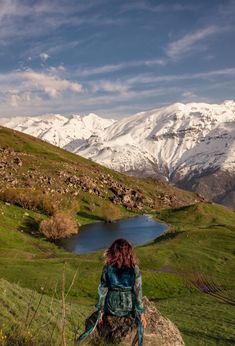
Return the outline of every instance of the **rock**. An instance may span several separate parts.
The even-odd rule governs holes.
[[[6,165],[7,167],[7,162],[0,162],[0,169],[5,169]]]
[[[15,152],[13,148],[9,147],[5,147],[7,148],[4,148],[3,152],[5,153],[3,154],[10,154],[11,155],[15,153],[13,152]]]
[[[124,204],[127,203],[125,204],[130,204],[132,201],[131,196],[127,194],[122,196],[122,200]]]
[[[134,346],[138,344],[137,330],[134,316],[127,317],[109,316],[104,316],[103,324],[99,324],[95,331],[89,336],[89,345],[96,346],[112,343],[117,343],[122,346]],[[150,302],[147,297],[143,297],[143,301],[145,309],[145,315],[147,322],[147,327],[144,333],[144,339],[143,346],[185,346],[184,342],[180,333],[176,326],[168,319],[162,316],[153,303]],[[86,328],[93,324],[97,316],[97,312],[94,312],[86,321]]]
[[[23,166],[21,165],[23,164],[21,159],[19,157],[15,157],[13,161],[14,163],[15,164],[19,166]]]

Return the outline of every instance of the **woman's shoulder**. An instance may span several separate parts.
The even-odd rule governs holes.
[[[105,263],[103,266],[102,271],[103,274],[107,273],[109,267],[108,264]]]
[[[138,264],[135,264],[134,267],[135,271],[140,271],[140,268]]]
[[[138,264],[135,264],[134,268],[135,276],[138,277],[142,274],[141,273],[140,268]]]

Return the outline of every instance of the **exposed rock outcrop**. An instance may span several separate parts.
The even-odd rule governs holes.
[[[138,344],[138,336],[134,317],[124,317],[108,316],[104,318],[103,323],[98,325],[97,329],[90,335],[88,343],[90,345],[108,345],[113,344],[125,346],[133,346]],[[145,308],[145,316],[148,324],[144,334],[144,346],[185,346],[184,342],[180,333],[176,326],[168,319],[162,316],[154,304],[149,301],[145,296],[143,300]],[[95,321],[97,314],[95,311],[86,321],[86,327],[90,326]]]

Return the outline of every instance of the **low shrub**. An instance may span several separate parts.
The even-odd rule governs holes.
[[[102,219],[106,221],[107,222],[112,222],[116,220],[120,219],[121,215],[120,209],[116,206],[112,204],[104,204],[101,209],[101,215]]]
[[[2,201],[17,205],[26,209],[33,210],[40,210],[49,215],[53,215],[56,211],[61,210],[68,211],[71,215],[75,215],[79,212],[80,208],[78,201],[71,197],[54,192],[55,193],[43,193],[42,191],[29,188],[28,189],[18,188],[11,188],[0,191],[0,198]]]
[[[39,230],[43,234],[49,239],[54,240],[71,236],[71,235],[79,233],[78,232],[78,226],[76,221],[72,215],[67,213],[64,211],[57,211],[52,217],[48,219],[41,222]]]

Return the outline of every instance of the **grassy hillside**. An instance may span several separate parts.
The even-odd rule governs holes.
[[[71,304],[66,304],[65,310],[61,302],[61,298],[56,292],[51,296],[46,295],[43,290],[39,293],[32,290],[20,287],[19,285],[10,283],[4,279],[0,279],[0,292],[1,290],[0,303],[1,307],[0,314],[0,345],[28,345],[43,346],[52,344],[56,346],[62,344],[63,333],[69,345],[72,345],[75,336],[82,326],[80,321],[85,320],[88,310],[86,306],[75,303]],[[66,319],[63,318],[65,312]]]
[[[59,148],[28,135],[6,128],[0,127],[0,189],[11,188],[28,188],[39,189],[48,193],[59,193],[65,195],[71,195],[82,203],[84,202],[90,204],[90,209],[94,209],[97,205],[105,200],[113,202],[118,205],[127,207],[129,209],[137,211],[150,207],[157,208],[175,207],[193,203],[201,199],[194,194],[184,191],[167,184],[149,179],[140,179],[132,177],[128,177],[119,173],[108,169],[93,162]]]
[[[177,209],[163,211],[156,216],[172,225],[171,231],[165,236],[160,237],[155,243],[147,247],[139,247],[138,252],[144,266],[147,264],[148,271],[155,268],[161,268],[155,279],[158,287],[158,277],[163,275],[166,267],[170,274],[181,277],[188,282],[193,278],[197,278],[199,274],[204,276],[210,282],[215,282],[217,287],[222,289],[223,295],[235,301],[235,282],[234,278],[235,264],[234,248],[235,240],[235,213],[223,207],[204,203]],[[164,292],[160,288],[160,292],[155,291],[157,307],[175,322],[183,334],[187,345],[235,345],[235,334],[232,324],[235,317],[235,308],[231,305],[227,305],[220,300],[197,290],[183,294],[179,297],[173,297],[173,291],[166,297]],[[165,291],[170,291],[168,283]]]
[[[234,293],[235,285],[233,277],[234,269],[234,247],[235,234],[234,225],[235,217],[234,213],[221,206],[201,203],[203,204],[165,211],[156,214],[157,217],[169,223],[172,227],[165,237],[162,237],[151,244],[144,246],[136,247],[136,252],[140,260],[143,276],[143,286],[144,294],[154,301],[162,313],[176,323],[182,332],[187,345],[233,345],[235,341],[235,336],[232,322],[235,316],[234,306],[228,305],[215,298],[199,292],[195,287],[189,285],[185,279],[190,278],[189,274],[201,272],[222,287],[224,294],[234,299]],[[96,293],[102,265],[102,251],[90,254],[75,256],[59,249],[55,246],[42,239],[37,239],[26,233],[20,231],[25,215],[25,210],[15,206],[8,206],[1,202],[0,211],[3,216],[0,222],[1,247],[0,252],[0,276],[12,283],[17,283],[22,287],[37,291],[40,295],[42,286],[46,295],[53,296],[56,286],[59,299],[61,295],[61,278],[65,265],[66,285],[67,290],[76,271],[78,272],[74,285],[70,292],[68,300],[77,306],[83,315],[78,318],[78,322],[82,322],[85,312],[89,313],[94,305],[97,297]],[[2,292],[0,294],[0,305],[3,301]],[[35,213],[27,211],[31,216],[35,218]]]
[[[82,205],[77,217],[80,224],[102,220],[101,210],[104,205],[116,203],[123,216],[146,211],[151,212],[156,218],[168,223],[171,227],[167,233],[148,245],[136,247],[143,276],[143,286],[144,294],[154,301],[162,313],[176,323],[183,335],[187,346],[235,345],[233,322],[235,315],[234,306],[226,304],[220,299],[201,292],[191,282],[200,275],[217,286],[229,300],[235,299],[234,294],[235,284],[233,276],[234,270],[235,213],[221,206],[202,202],[198,196],[163,183],[133,178],[122,175],[27,135],[0,127],[0,191],[9,188],[39,189],[49,194],[56,192],[68,197],[72,195]],[[65,333],[70,345],[75,328],[74,320],[81,326],[85,316],[93,310],[97,297],[97,289],[103,262],[102,251],[76,256],[60,249],[37,233],[38,221],[47,217],[41,209],[27,210],[19,206],[0,201],[0,280],[0,340],[0,345],[17,345],[8,331],[13,328],[15,337],[22,341],[20,345],[39,345],[50,344],[47,331],[42,328],[43,320],[53,320],[46,326],[50,329],[55,329],[53,336],[58,341],[61,334],[61,302],[64,272],[65,292],[69,291],[67,298],[68,310],[71,305],[73,310],[67,312]],[[31,318],[35,310],[38,315],[38,322],[34,319],[29,327],[22,328],[28,321],[27,313],[29,309]],[[37,303],[43,294],[43,302],[37,310]],[[54,312],[47,309],[53,299]],[[68,290],[76,272],[72,289]],[[35,296],[34,303],[30,303],[31,296]],[[24,333],[30,331],[29,336]]]

